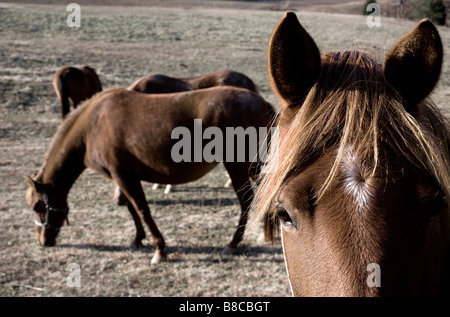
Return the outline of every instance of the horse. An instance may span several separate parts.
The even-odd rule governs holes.
[[[253,198],[253,191],[249,180],[251,172],[262,161],[256,157],[245,159],[233,159],[233,154],[251,153],[251,142],[246,142],[243,149],[234,139],[240,135],[227,133],[234,127],[245,132],[254,129],[259,136],[263,135],[261,128],[269,128],[276,112],[261,96],[246,89],[224,86],[186,92],[166,94],[145,94],[120,88],[111,89],[98,93],[69,114],[59,127],[50,144],[41,169],[34,178],[26,177],[30,186],[27,193],[27,200],[34,211],[37,238],[42,246],[54,246],[60,230],[68,216],[69,209],[67,201],[70,188],[86,167],[113,180],[120,188],[127,200],[127,206],[136,226],[136,235],[132,244],[139,248],[146,235],[140,217],[147,225],[154,240],[155,250],[151,263],[158,263],[166,259],[164,239],[152,217],[140,181],[175,184],[185,183],[198,179],[207,173],[219,163],[219,158],[206,156],[202,150],[203,141],[193,144],[194,149],[180,146],[179,142],[191,142],[189,136],[197,138],[199,122],[206,132],[217,131],[208,138],[214,137],[215,151],[220,151],[221,144],[223,155],[227,156],[223,163],[230,177],[241,207],[239,222],[232,239],[224,251],[228,253],[235,253],[244,233],[250,204]],[[212,144],[206,143],[205,149]]]
[[[127,89],[147,93],[167,93],[188,91],[226,85],[244,88],[254,92],[258,92],[256,85],[249,77],[242,73],[231,70],[218,70],[218,71],[195,77],[185,78],[176,78],[160,74],[151,74],[137,80]]]
[[[69,98],[72,100],[74,109],[83,101],[91,97],[98,92],[102,91],[102,86],[98,76],[93,68],[88,66],[84,66],[79,69],[71,66],[66,66],[58,70],[53,79],[53,86],[61,105],[61,114],[64,119],[70,110],[70,105]]]
[[[244,88],[254,92],[258,92],[257,86],[255,84],[249,77],[242,73],[231,70],[218,70],[218,71],[195,77],[185,78],[176,78],[160,74],[150,74],[135,81],[128,89],[144,93],[168,93],[186,91],[226,85]],[[118,204],[121,205],[125,204],[125,200],[122,196],[119,188],[116,188],[114,196]],[[172,190],[173,186],[167,183],[164,193],[169,194]],[[227,188],[231,187],[231,181],[229,178],[223,187]],[[154,184],[152,188],[156,191],[160,184]]]
[[[294,13],[288,11],[281,19],[272,34],[268,51],[268,72],[272,86],[280,101],[280,111],[277,140],[272,139],[272,147],[263,178],[255,195],[252,217],[259,219],[264,216],[278,220],[286,269],[293,296],[431,296],[448,294],[449,286],[450,222],[448,202],[450,187],[450,122],[429,96],[439,79],[443,58],[442,42],[435,26],[427,19],[420,21],[417,26],[395,43],[381,66],[369,53],[360,51],[330,51],[320,52],[314,40],[302,26]]]

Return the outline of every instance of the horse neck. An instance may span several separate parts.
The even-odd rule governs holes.
[[[63,193],[68,193],[73,184],[86,167],[84,164],[84,160],[85,146],[82,135],[82,129],[75,129],[80,132],[68,130],[63,136],[56,136],[47,155],[45,162],[41,171],[36,180],[46,184],[51,184],[59,191]]]

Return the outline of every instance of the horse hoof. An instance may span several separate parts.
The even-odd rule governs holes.
[[[118,206],[126,206],[127,204],[127,202],[126,198],[122,197],[124,196],[120,196],[115,199]]]
[[[223,249],[221,253],[224,255],[234,255],[238,253],[238,250],[236,246],[227,246],[227,247]]]
[[[157,264],[161,262],[165,262],[167,261],[167,257],[164,253],[156,251],[151,261],[152,266],[153,265]]]
[[[143,245],[141,241],[139,240],[133,240],[133,243],[132,241],[131,245],[134,249],[138,249],[143,247]]]

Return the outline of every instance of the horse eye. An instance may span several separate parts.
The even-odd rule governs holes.
[[[277,205],[276,215],[284,227],[285,226],[291,226],[297,228],[295,221],[293,221],[291,217],[284,207]]]

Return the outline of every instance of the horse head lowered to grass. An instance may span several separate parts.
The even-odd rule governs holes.
[[[241,207],[240,219],[232,240],[227,247],[227,251],[234,252],[243,236],[253,193],[250,181],[251,172],[257,170],[258,163],[254,158],[241,160],[236,158],[256,145],[246,141],[245,148],[239,148],[239,142],[234,142],[235,135],[228,136],[227,130],[235,128],[254,130],[255,134],[271,125],[275,117],[274,108],[259,95],[248,90],[227,86],[170,94],[144,94],[123,89],[111,89],[97,94],[67,116],[56,132],[50,145],[40,172],[33,179],[29,177],[28,201],[35,212],[35,218],[37,238],[42,245],[51,246],[56,244],[56,238],[69,212],[67,200],[70,188],[85,169],[90,168],[114,181],[123,193],[136,226],[135,246],[141,246],[146,234],[141,222],[141,217],[150,229],[156,248],[152,262],[156,263],[166,258],[164,250],[165,242],[152,217],[140,181],[174,184],[186,183],[201,178],[220,162],[204,155],[202,140],[191,148],[183,148],[182,156],[188,159],[180,160],[174,156],[179,142],[173,136],[175,131],[187,132],[194,137],[199,132],[198,121],[207,131],[216,131],[215,146],[223,148],[224,165],[231,179]],[[229,159],[230,150],[234,157]]]
[[[450,191],[450,141],[449,122],[428,97],[438,81],[443,59],[443,49],[438,31],[430,21],[424,20],[395,44],[387,55],[384,65],[379,65],[369,54],[358,51],[329,51],[321,53],[314,41],[301,25],[294,13],[288,12],[281,20],[273,33],[269,48],[269,73],[273,86],[281,101],[280,108],[278,150],[272,152],[255,200],[255,217],[271,216],[279,219],[286,267],[293,294],[299,296],[372,296],[439,295],[449,291],[449,275],[450,219],[447,199]]]

